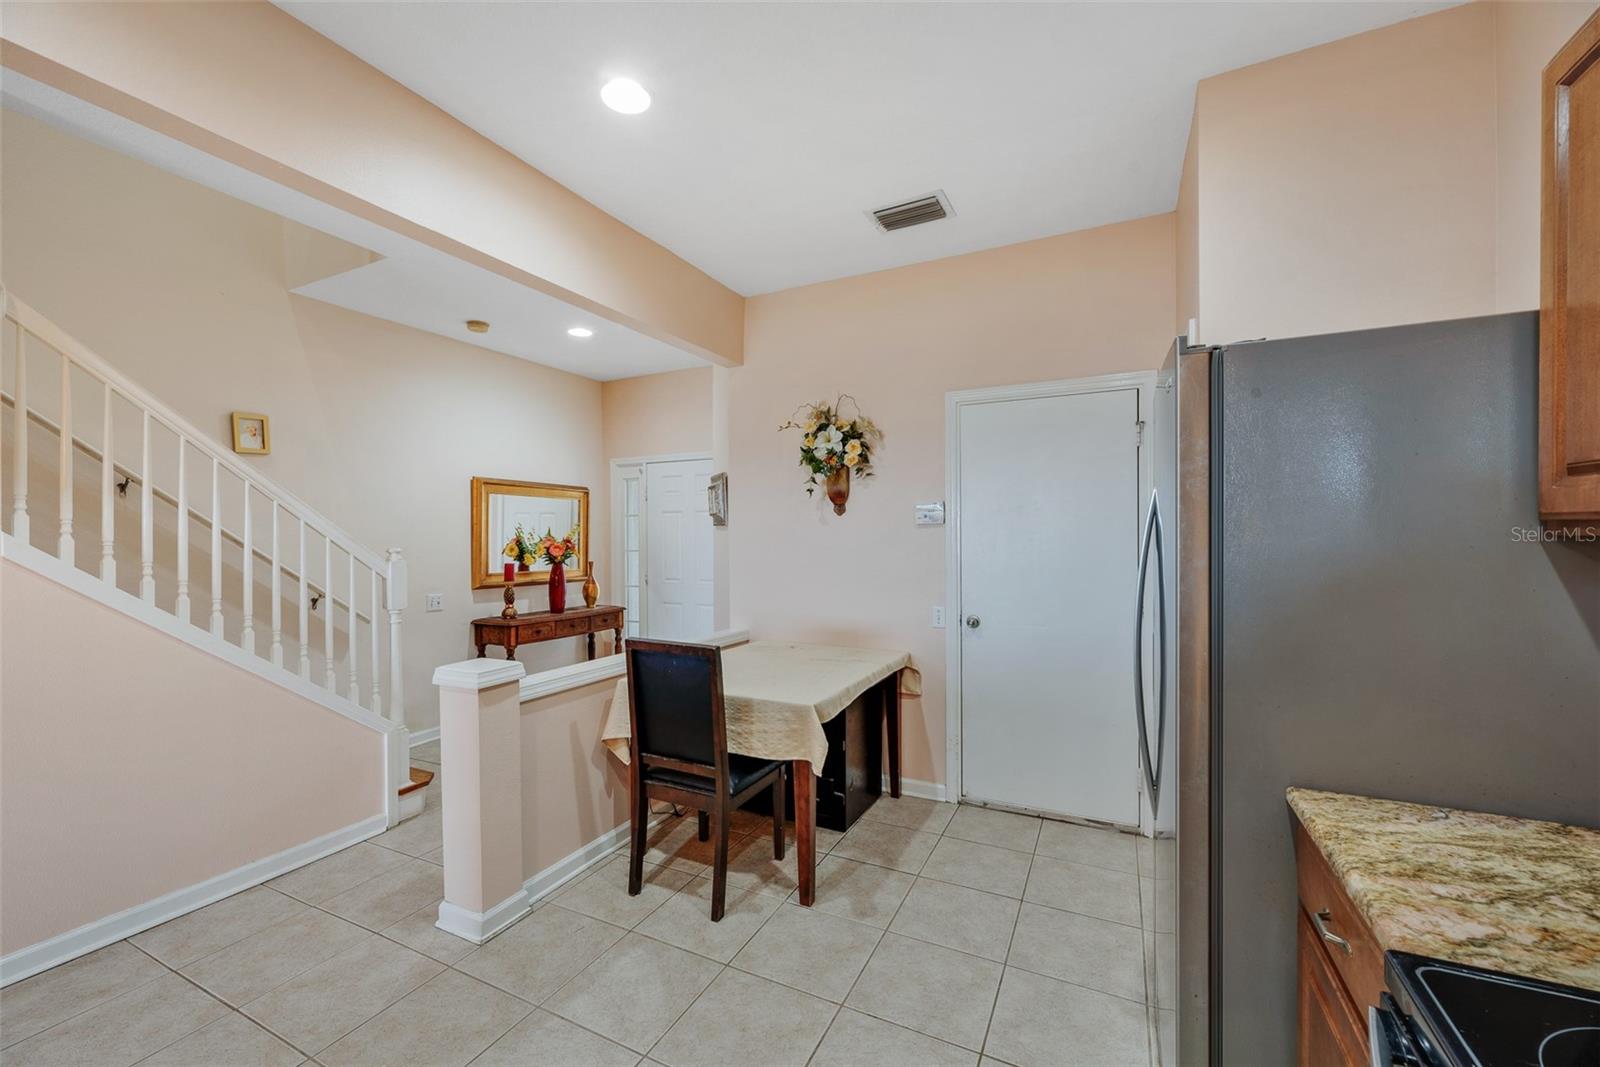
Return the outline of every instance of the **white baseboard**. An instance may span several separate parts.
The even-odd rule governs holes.
[[[414,732],[410,734],[410,747],[415,748],[438,740],[440,736],[440,728],[437,726]]]
[[[519,890],[484,913],[475,913],[446,901],[440,902],[436,926],[443,931],[480,945],[528,913],[531,909],[527,891]]]
[[[625,822],[615,828],[601,835],[530,878],[523,885],[531,903],[536,903],[595,866],[619,847],[628,843],[631,822]],[[650,823],[652,830],[661,818],[653,818]]]
[[[945,784],[907,778],[903,777],[901,783],[903,796],[922,798],[941,802],[947,799]],[[888,797],[890,786],[888,776],[884,775],[882,783],[883,795]]]
[[[379,814],[222,874],[92,922],[0,958],[0,987],[10,984],[254,886],[383,832],[387,827],[387,816]]]

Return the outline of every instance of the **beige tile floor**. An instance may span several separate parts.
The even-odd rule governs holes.
[[[608,858],[482,948],[443,934],[431,925],[442,890],[437,803],[396,830],[0,991],[0,1061],[8,1067],[36,1064],[350,1065],[693,1064],[1120,1064],[1161,1067],[1156,1035],[1170,1018],[1149,1003],[1153,958],[1172,939],[1148,915],[1158,895],[1145,843],[1129,836],[965,806],[883,798],[847,835],[820,832],[817,904],[809,910],[794,903],[795,852],[774,863],[764,819],[743,815],[736,821],[725,919],[710,923],[709,847],[695,840],[694,818],[670,819],[654,831],[643,893],[626,895],[626,852]]]

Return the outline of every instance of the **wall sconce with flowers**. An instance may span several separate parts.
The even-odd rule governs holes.
[[[778,430],[798,429],[803,432],[798,463],[809,472],[805,484],[807,494],[812,495],[821,484],[836,514],[844,515],[849,494],[851,477],[865,478],[871,475],[872,451],[882,440],[882,433],[871,420],[862,415],[854,397],[842,394],[832,405],[822,402],[802,405]],[[844,406],[848,400],[854,415],[845,414]]]

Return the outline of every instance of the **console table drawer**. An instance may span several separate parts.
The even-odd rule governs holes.
[[[512,618],[492,617],[473,620],[471,624],[476,656],[484,657],[489,644],[505,647],[507,659],[515,658],[516,649],[522,645],[576,637],[586,638],[585,645],[589,660],[596,657],[596,634],[610,632],[613,652],[621,652],[625,612],[621,607],[613,605],[598,605],[594,607],[574,608],[560,614],[544,612],[519,615]]]

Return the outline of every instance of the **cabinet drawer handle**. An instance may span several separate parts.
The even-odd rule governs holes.
[[[1312,917],[1315,928],[1322,939],[1340,947],[1349,955],[1353,952],[1350,942],[1346,939],[1330,931],[1325,924],[1327,920],[1331,919],[1331,911],[1324,909],[1314,913]]]

